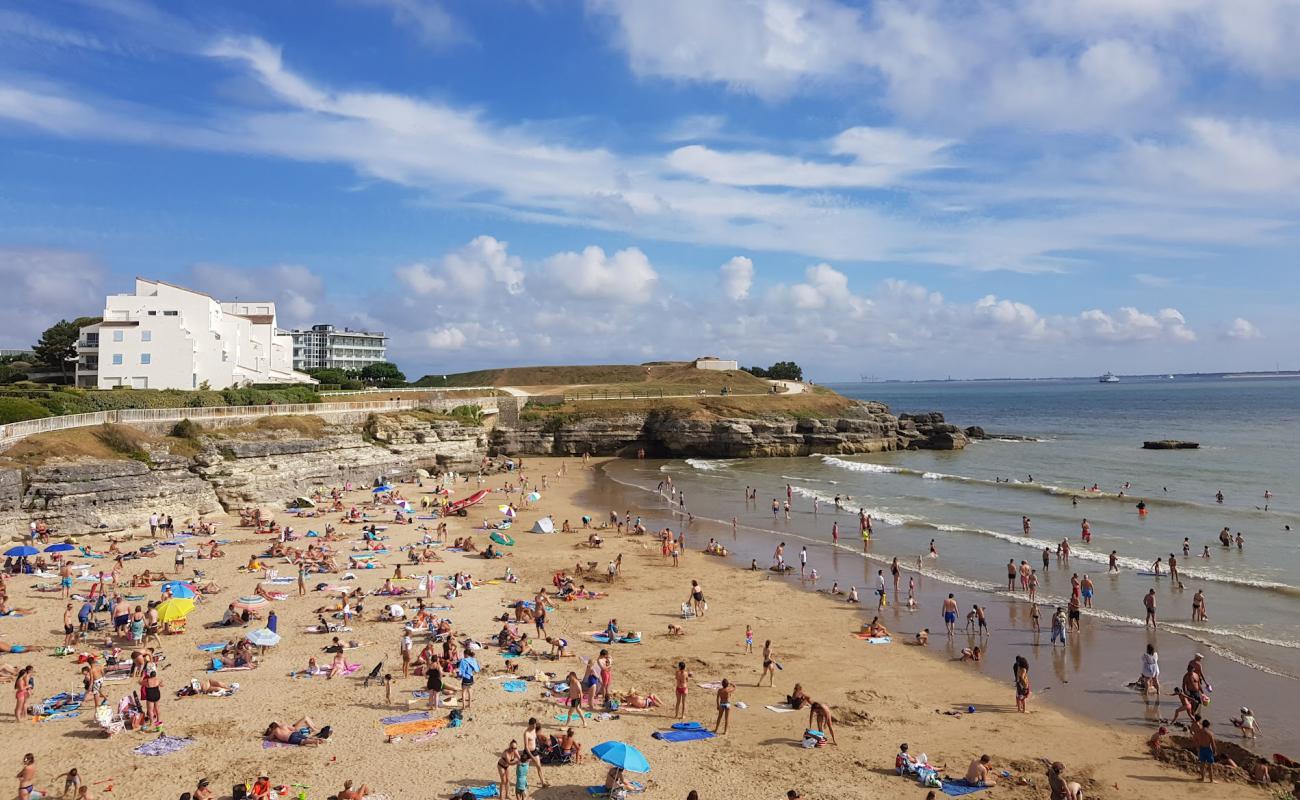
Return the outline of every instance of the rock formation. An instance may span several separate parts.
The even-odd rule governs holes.
[[[1168,439],[1164,440],[1146,441],[1142,444],[1144,449],[1159,450],[1190,449],[1199,449],[1199,443],[1189,441]]]
[[[643,448],[651,457],[763,457],[870,453],[903,449],[961,449],[970,441],[960,429],[945,422],[941,413],[893,416],[884,404],[859,401],[836,418],[708,418],[668,412],[632,412],[618,416],[571,419],[560,416],[520,422],[516,427],[494,429],[491,440],[493,452],[504,453],[574,455],[589,452],[595,455],[630,455]]]

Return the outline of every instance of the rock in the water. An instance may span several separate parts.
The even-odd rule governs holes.
[[[1142,444],[1144,449],[1159,450],[1190,449],[1198,449],[1200,443],[1182,440],[1167,439],[1165,440],[1146,441]]]
[[[972,440],[982,440],[987,438],[985,431],[981,426],[970,426],[964,429],[964,432],[967,437]]]

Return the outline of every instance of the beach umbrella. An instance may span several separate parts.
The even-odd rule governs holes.
[[[172,597],[187,599],[194,599],[197,593],[192,584],[182,581],[170,581],[162,584],[159,588],[165,592],[170,591]]]
[[[507,517],[511,517],[515,516],[516,512],[511,506],[507,505],[499,505],[498,509],[500,513]]]
[[[155,608],[160,623],[165,624],[184,619],[194,610],[195,605],[194,600],[187,598],[180,598],[174,597],[158,604]]]
[[[376,494],[391,491],[392,487],[388,485],[383,485],[372,489],[372,493]]]
[[[3,555],[11,557],[25,557],[39,554],[39,552],[36,548],[28,546],[15,546],[5,551]]]
[[[609,741],[596,745],[590,752],[606,763],[630,772],[643,773],[650,771],[650,766],[644,755],[632,745],[617,741]]]
[[[430,474],[428,470],[421,468],[416,470],[417,477],[422,478],[429,478]]]
[[[264,647],[273,646],[279,643],[281,639],[280,635],[266,628],[263,628],[252,631],[245,636],[246,640],[257,646]]]
[[[530,502],[534,502],[539,501],[541,497],[540,493],[534,491],[530,493],[526,496]]]
[[[240,596],[237,601],[237,604],[243,606],[248,607],[264,605],[268,602],[265,598],[259,595],[254,595],[250,596]]]
[[[73,551],[77,549],[76,546],[68,543],[55,543],[44,548],[44,552],[49,553],[57,553]]]
[[[306,497],[296,497],[290,507],[293,508],[315,508],[315,502]]]

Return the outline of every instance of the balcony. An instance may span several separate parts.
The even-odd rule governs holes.
[[[85,336],[80,338],[77,343],[77,349],[83,352],[89,350],[97,350],[99,347],[99,337],[97,336]]]

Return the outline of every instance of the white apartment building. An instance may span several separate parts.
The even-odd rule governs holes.
[[[386,346],[387,338],[383,332],[360,331],[344,328],[340,330],[329,324],[317,324],[308,329],[296,329],[291,332],[293,339],[293,368],[297,370],[309,370],[331,368],[350,370],[358,370],[370,364],[386,361]]]
[[[134,293],[107,296],[102,322],[80,329],[76,383],[80,387],[109,389],[121,386],[154,389],[195,389],[205,384],[214,389],[257,383],[314,383],[310,377],[292,369],[292,336],[277,328],[274,302],[220,302],[206,294],[159,281],[137,278]]]

